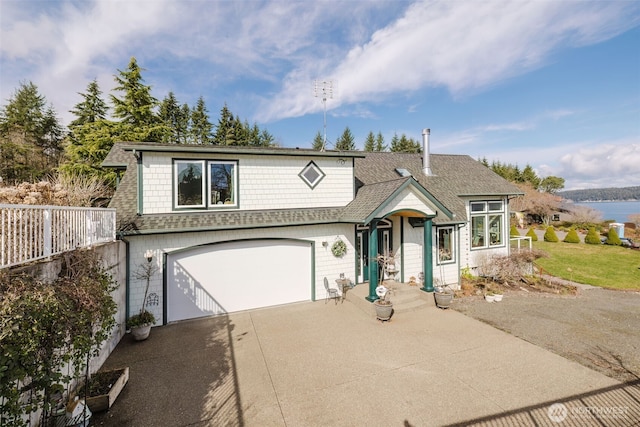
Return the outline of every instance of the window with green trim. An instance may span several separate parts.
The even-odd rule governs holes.
[[[236,193],[237,183],[237,179],[236,174],[237,166],[235,162],[223,161],[209,161],[209,206],[225,204],[223,205],[236,205],[237,201]]]
[[[204,178],[205,172],[204,168],[205,162],[201,160],[197,161],[189,160],[177,160],[174,162],[175,194],[175,202],[176,208],[200,208],[205,207]]]
[[[438,264],[455,263],[455,245],[454,226],[447,226],[445,227],[437,227],[436,232],[436,236],[438,252]]]
[[[238,166],[237,161],[203,160],[174,160],[174,207],[178,209],[225,208],[238,206]]]

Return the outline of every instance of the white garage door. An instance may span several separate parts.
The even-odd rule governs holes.
[[[167,255],[167,321],[174,321],[301,301],[311,300],[311,261],[311,243],[287,240],[266,240],[239,241],[209,245]]]

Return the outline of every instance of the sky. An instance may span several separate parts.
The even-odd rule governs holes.
[[[511,0],[507,1],[335,1],[94,0],[72,1],[0,0],[0,100],[4,107],[22,83],[33,82],[66,126],[73,118],[70,111],[95,78],[107,101],[115,85],[114,76],[135,57],[154,96],[161,101],[171,90],[179,101],[193,107],[202,95],[214,125],[224,104],[235,115],[270,132],[281,146],[309,148],[316,134],[326,132],[329,149],[348,126],[361,150],[368,132],[381,133],[388,145],[395,133],[422,141],[422,129],[430,128],[431,153],[468,155],[476,159],[533,167],[540,177],[555,176],[565,178],[565,189],[640,186],[640,1]],[[331,82],[333,90],[322,97],[322,82]]]

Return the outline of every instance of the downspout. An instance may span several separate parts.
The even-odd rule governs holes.
[[[136,157],[137,171],[136,169],[137,175],[137,215],[142,215],[143,206],[142,205],[142,196],[143,198],[142,189],[142,181],[143,177],[142,175],[143,171],[142,164],[142,153],[138,152],[134,149],[132,154]]]

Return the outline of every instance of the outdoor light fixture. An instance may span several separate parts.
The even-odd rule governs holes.
[[[327,247],[328,246],[328,242],[327,241],[323,241],[322,244],[323,247]]]
[[[147,250],[144,255],[144,256],[150,264],[151,260],[152,262],[153,256],[153,251],[151,250]]]

